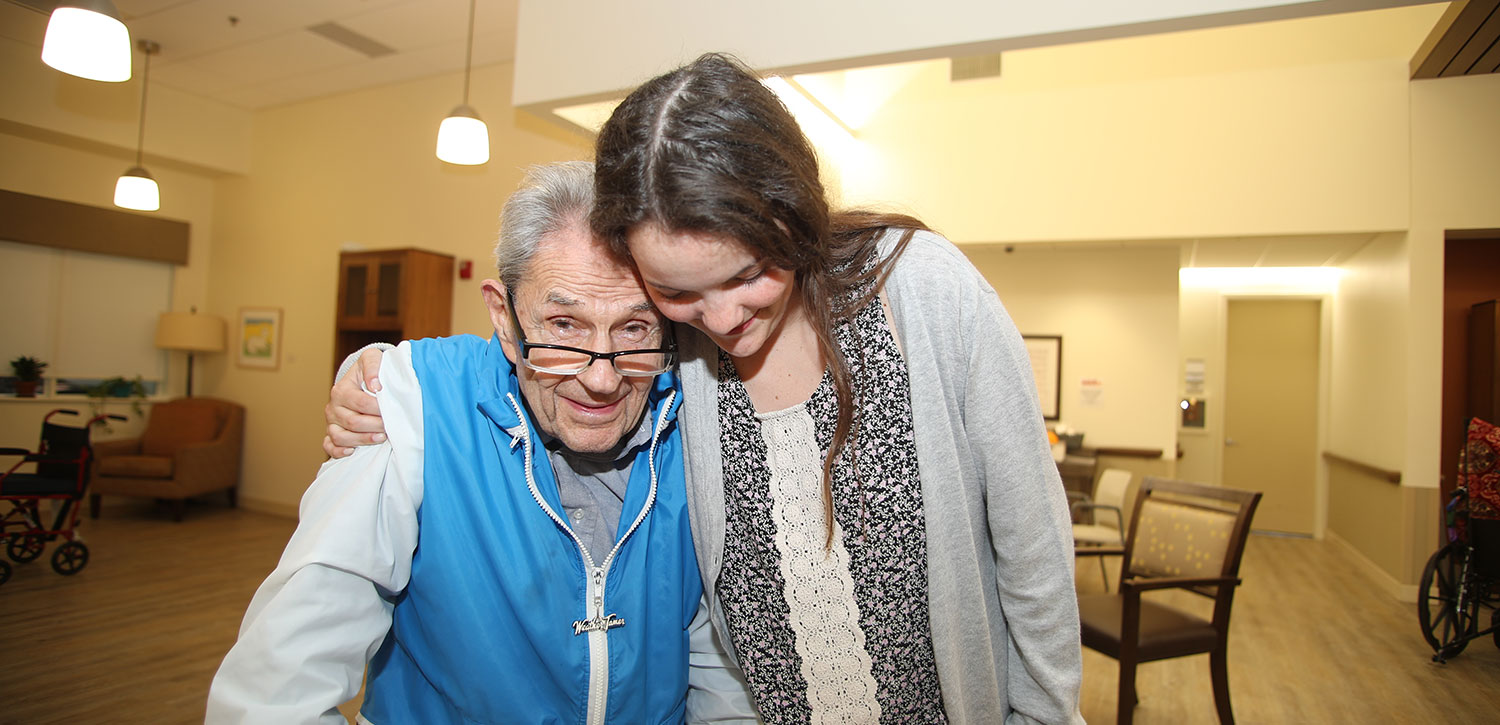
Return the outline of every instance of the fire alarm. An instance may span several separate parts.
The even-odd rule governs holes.
[[[458,271],[460,279],[467,280],[472,278],[472,260],[461,260],[459,263],[459,267]]]

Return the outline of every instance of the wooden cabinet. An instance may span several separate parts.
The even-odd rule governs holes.
[[[395,249],[363,252],[347,252],[340,255],[338,294],[336,304],[334,366],[335,370],[348,354],[372,342],[396,343],[406,339],[449,335],[451,330],[452,285],[454,260],[452,256],[416,249]]]

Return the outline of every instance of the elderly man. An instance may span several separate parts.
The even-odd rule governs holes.
[[[275,570],[258,590],[210,690],[208,721],[343,722],[335,707],[354,696],[369,665],[361,721],[380,723],[496,722],[681,723],[688,712],[689,633],[702,594],[686,513],[672,341],[632,270],[592,237],[585,222],[592,198],[592,165],[574,162],[535,168],[505,206],[496,254],[500,280],[485,280],[481,289],[496,333],[490,340],[469,336],[404,342],[381,359],[377,397],[389,440],[325,464],[302,500],[299,525]],[[738,684],[710,666],[702,684],[715,702],[720,682],[733,700]]]

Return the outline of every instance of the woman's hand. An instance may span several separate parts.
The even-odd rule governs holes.
[[[353,368],[331,388],[329,401],[325,407],[325,418],[329,425],[323,443],[324,452],[333,459],[345,457],[354,453],[354,447],[382,443],[386,438],[377,398],[364,390],[375,392],[382,389],[378,377],[382,352],[372,348],[363,352]]]

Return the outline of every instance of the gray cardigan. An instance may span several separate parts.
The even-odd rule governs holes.
[[[896,321],[896,334],[910,372],[912,406],[926,521],[930,623],[945,711],[953,723],[1081,723],[1078,706],[1082,670],[1070,523],[1064,490],[1050,452],[1024,344],[993,289],[955,246],[933,233],[918,233],[894,268],[884,288]],[[683,432],[693,536],[716,635],[734,657],[716,587],[724,553],[725,512],[717,401],[717,350],[711,341],[691,328],[679,326],[685,399],[679,418]],[[883,241],[886,252],[897,236],[891,232]]]

